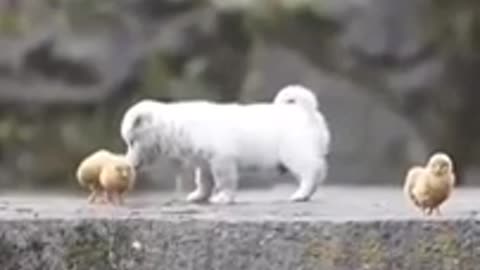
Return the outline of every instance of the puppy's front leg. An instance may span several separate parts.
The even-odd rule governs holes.
[[[226,204],[230,204],[234,203],[235,197],[235,193],[237,189],[238,183],[238,177],[237,166],[233,160],[224,159],[222,160],[212,160],[210,165],[213,177],[215,182],[215,186],[217,193],[211,197],[210,201],[211,203]]]
[[[213,188],[213,180],[209,178],[202,175],[202,169],[199,167],[195,167],[194,174],[194,179],[196,187],[196,189],[187,196],[187,201],[190,202],[203,202],[207,200],[211,195]]]

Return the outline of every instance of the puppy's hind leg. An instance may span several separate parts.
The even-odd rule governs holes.
[[[299,202],[308,201],[310,198],[314,193],[316,191],[317,185],[312,173],[303,173],[296,176],[299,178],[300,184],[296,191],[291,195],[289,199],[290,201]]]
[[[206,176],[201,174],[203,173],[201,172],[206,173],[204,169],[203,171],[201,167],[195,167],[194,174],[194,179],[196,187],[196,188],[193,192],[189,193],[186,200],[189,202],[203,202],[207,200],[211,195],[213,188],[214,182],[213,184],[213,179],[210,178],[212,177],[204,177]]]
[[[211,169],[213,177],[215,182],[215,186],[217,193],[211,197],[210,202],[220,204],[230,204],[234,203],[235,197],[235,193],[237,189],[238,183],[238,177],[237,166],[233,160],[211,160]]]
[[[290,196],[289,200],[296,202],[308,201],[315,192],[319,184],[319,180],[323,180],[326,174],[326,171],[322,171],[323,168],[320,168],[321,162],[306,161],[299,163],[293,162],[293,164],[288,164],[286,165],[294,176],[299,182],[299,186],[295,192]]]
[[[315,144],[309,142],[311,138],[299,136],[292,136],[294,135],[285,138],[287,139],[280,144],[279,161],[286,167],[299,183],[299,186],[295,192],[290,196],[289,200],[297,202],[302,201],[308,201],[315,192],[318,186],[319,180],[323,180],[326,176],[326,161],[319,151]],[[305,143],[298,143],[303,140]]]

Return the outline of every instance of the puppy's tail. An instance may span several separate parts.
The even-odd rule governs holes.
[[[327,122],[323,115],[318,110],[318,104],[317,99],[314,93],[309,89],[301,85],[287,85],[278,92],[273,101],[273,104],[292,104],[297,105],[301,107],[307,111],[310,115],[312,120],[319,128],[319,138],[321,147],[322,147],[320,151],[322,155],[326,155],[329,151],[331,136]]]
[[[311,113],[316,112],[318,108],[318,103],[316,97],[313,92],[309,89],[301,85],[288,85],[283,88],[278,92],[273,101],[274,104],[296,104],[302,107]]]

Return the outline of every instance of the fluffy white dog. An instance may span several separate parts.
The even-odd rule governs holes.
[[[193,101],[166,103],[150,100],[140,101],[127,110],[121,124],[121,134],[128,147],[127,155],[138,168],[153,162],[157,156],[163,155],[195,164],[207,164],[210,168],[214,183],[203,177],[196,177],[196,189],[186,197],[188,201],[203,201],[209,199],[213,203],[234,203],[239,170],[250,167],[263,168],[282,168],[288,170],[300,183],[298,188],[289,199],[293,201],[306,201],[312,196],[320,182],[326,177],[327,169],[326,158],[330,142],[330,134],[324,118],[317,110],[317,102],[313,93],[302,86],[292,85],[280,90],[272,103],[261,103],[245,105],[235,104],[221,104],[204,101]],[[217,193],[211,196],[214,187]]]

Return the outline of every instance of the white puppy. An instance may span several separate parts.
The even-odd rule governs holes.
[[[287,87],[279,92],[278,99],[272,103],[262,103],[246,105],[234,104],[221,104],[204,101],[197,101],[166,103],[149,100],[140,101],[127,110],[121,123],[121,134],[128,147],[127,157],[131,158],[137,168],[153,162],[159,154],[197,164],[204,162],[209,165],[213,177],[214,183],[203,177],[196,177],[196,190],[189,194],[187,200],[192,201],[208,200],[215,186],[217,192],[209,200],[214,203],[230,203],[234,202],[238,179],[238,170],[247,167],[268,168],[284,168],[291,172],[301,183],[290,199],[294,201],[306,201],[313,195],[320,180],[324,180],[326,173],[326,158],[329,142],[329,133],[322,116],[315,110],[317,102],[314,95],[300,85],[295,87],[303,91],[295,95],[295,91]],[[284,89],[290,97],[284,102],[281,96]],[[291,105],[290,99],[295,100]],[[304,94],[309,92],[311,96]]]

